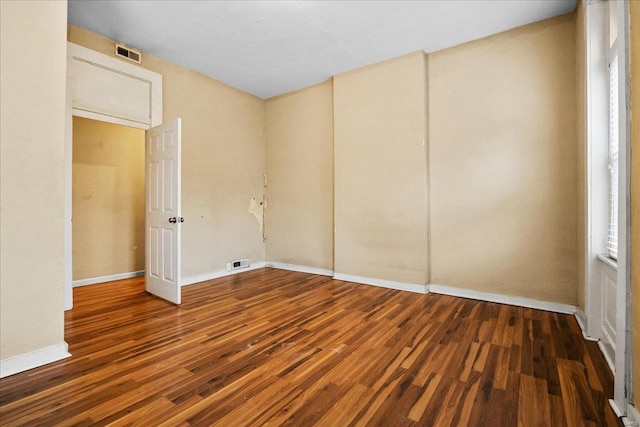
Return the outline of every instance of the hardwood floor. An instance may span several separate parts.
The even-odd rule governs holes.
[[[132,279],[74,289],[75,307],[66,314],[66,340],[74,357],[0,380],[0,425],[156,425],[239,426],[249,425],[340,426],[590,426],[621,425],[606,402],[612,396],[613,378],[595,343],[585,341],[573,316],[433,294],[422,295],[332,280],[326,277],[273,269],[260,269],[183,288],[183,303],[179,308],[145,293],[142,279]]]

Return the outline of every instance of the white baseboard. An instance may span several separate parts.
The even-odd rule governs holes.
[[[608,401],[610,406],[618,418],[622,417],[624,414],[617,404],[614,399],[609,399]]]
[[[576,307],[571,305],[541,301],[529,298],[482,292],[478,291],[436,284],[431,284],[427,287],[429,292],[485,301],[524,307],[567,314],[574,314],[576,311]]]
[[[587,334],[587,325],[586,316],[584,312],[579,308],[576,308],[575,318],[576,318],[578,325],[579,325],[582,332],[583,338],[588,341],[592,341],[595,342],[599,341],[599,339],[595,337],[593,337]]]
[[[577,321],[581,329],[583,338],[588,341],[597,342],[598,346],[608,365],[612,373],[615,373],[615,369],[614,356],[610,354],[604,344],[599,338],[588,335],[587,332],[586,316],[584,312],[579,308],[577,308],[575,315]]]
[[[63,343],[9,358],[0,361],[0,378],[2,378],[44,365],[58,361],[71,356],[69,352],[67,342]]]
[[[376,286],[393,289],[413,292],[425,294],[428,290],[426,285],[417,284],[400,282],[366,277],[338,273],[334,273],[333,279],[338,280],[357,283]]]
[[[181,281],[183,286],[187,286],[205,281],[228,276],[240,273],[257,269],[262,268],[266,266],[266,262],[256,262],[258,263],[253,263],[248,267],[240,269],[229,271],[225,269],[191,276],[187,277],[183,277]]]
[[[76,280],[72,281],[72,287],[76,287],[89,285],[130,278],[144,276],[146,270],[141,270],[137,271],[111,275],[91,278]]]
[[[605,346],[605,345],[602,340],[597,340],[597,342],[598,346],[606,361],[612,373],[615,375],[615,354],[615,350],[611,349],[614,353],[614,354],[610,354]]]
[[[316,267],[305,266],[293,264],[278,262],[267,262],[265,267],[269,267],[273,268],[299,272],[313,274],[328,276],[333,276],[334,272],[335,271]]]
[[[634,405],[628,404],[627,405],[627,413],[626,417],[623,417],[623,422],[625,426],[640,426],[640,414]]]

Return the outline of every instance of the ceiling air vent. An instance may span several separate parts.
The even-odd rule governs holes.
[[[123,45],[116,44],[116,56],[122,57],[137,63],[140,64],[141,62],[141,52],[127,47]]]

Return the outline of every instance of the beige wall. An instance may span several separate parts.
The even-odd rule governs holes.
[[[268,204],[266,218],[267,246],[267,259],[271,262],[279,262],[333,270],[333,88],[331,80],[290,94],[267,100],[266,105],[266,137],[267,195]]]
[[[182,117],[182,212],[185,222],[182,227],[182,275],[183,279],[224,269],[227,262],[240,258],[249,258],[251,262],[265,261],[265,247],[259,221],[249,212],[250,200],[262,201],[264,195],[265,149],[264,138],[265,126],[264,101],[200,74],[144,53],[142,66],[163,75],[163,114],[165,122],[176,117]],[[68,40],[113,57],[114,42],[97,34],[69,25]]]
[[[477,290],[571,304],[577,304],[577,242],[576,79],[575,15],[569,14],[432,54],[430,58],[429,100],[430,104],[431,252],[432,282]]]
[[[576,92],[581,70],[576,64],[575,16],[567,15],[430,55],[429,64],[421,52],[336,76],[333,87],[335,155],[335,270],[340,273],[420,284],[429,282],[429,251],[433,251],[431,282],[574,304],[581,302],[579,247],[585,244],[577,230],[583,220],[577,213],[583,201],[579,179],[580,158],[576,128]],[[221,269],[228,260],[248,256],[254,260],[265,259],[258,221],[248,212],[249,199],[262,200],[265,145],[267,149],[266,167],[270,175],[267,226],[269,260],[331,268],[327,192],[330,166],[322,140],[329,143],[328,83],[266,102],[268,124],[264,115],[264,102],[173,64],[145,55],[143,65],[164,75],[165,118],[184,117],[183,171],[183,210],[188,223],[184,229],[183,276],[195,275]],[[70,25],[69,40],[111,55],[112,41]],[[433,199],[430,243],[427,197],[429,183]],[[314,243],[308,252],[299,251],[299,233]],[[431,171],[427,171],[428,138],[431,142]],[[314,113],[314,120],[298,123],[305,113]],[[435,124],[428,133],[427,119]],[[426,81],[433,92],[426,94]],[[427,118],[428,99],[432,113]]]
[[[632,310],[632,375],[634,406],[640,411],[640,2],[633,0],[630,4],[630,17],[631,33],[630,37],[631,67],[631,193],[631,252],[632,284],[631,304]]]
[[[585,313],[585,302],[586,246],[586,235],[587,191],[586,184],[587,172],[586,161],[587,145],[586,130],[587,120],[586,95],[587,91],[586,72],[586,19],[583,2],[578,0],[575,13],[576,27],[576,39],[576,120],[577,150],[576,161],[577,183],[577,204],[576,209],[577,219],[576,223],[577,243],[577,257],[576,261],[577,269],[577,307]]]
[[[144,227],[145,215],[145,134],[143,130],[76,117],[73,121],[73,189],[72,193],[73,231],[73,279],[77,280],[144,270],[145,231]]]
[[[335,209],[335,271],[339,273],[416,284],[426,284],[428,280],[427,210],[426,85],[427,62],[422,51],[400,58],[343,74],[334,77]]]
[[[576,92],[585,71],[575,58],[582,48],[575,35],[584,29],[571,14],[429,55],[429,62],[421,52],[334,77],[333,94],[328,83],[266,102],[269,132],[266,136],[265,102],[202,75],[146,54],[142,66],[164,75],[164,120],[183,117],[183,130],[183,277],[218,271],[229,260],[248,256],[253,262],[266,259],[259,221],[249,212],[250,199],[263,200],[265,162],[274,180],[266,232],[274,240],[269,252],[280,261],[330,268],[328,172],[332,159],[326,159],[330,116],[327,105],[333,95],[335,154],[335,270],[342,273],[413,283],[436,283],[581,305],[579,270],[581,204],[579,170],[584,164],[575,141],[582,141],[580,111],[583,101]],[[63,342],[63,177],[66,2],[4,2],[0,3],[2,88],[1,94],[1,232],[0,359]],[[114,41],[69,25],[68,40],[112,56]],[[299,244],[288,230],[304,231],[314,245],[307,258],[295,253]],[[315,178],[307,194],[291,180]],[[300,215],[292,215],[286,205],[309,207]],[[298,122],[306,113],[315,115],[304,130]],[[313,158],[304,169],[288,162]],[[634,340],[638,335],[638,310],[634,306]],[[632,3],[632,23],[637,22],[638,5]],[[431,208],[427,203],[427,189],[431,192]],[[634,292],[638,285],[634,263]]]
[[[66,1],[17,2],[0,1],[0,141],[0,230],[0,360],[48,347],[64,344],[63,309],[64,255],[63,246],[64,166],[66,43],[65,39],[67,6]]]

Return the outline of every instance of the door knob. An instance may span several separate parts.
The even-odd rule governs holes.
[[[175,217],[171,217],[170,219],[169,217],[169,222],[171,223],[175,223],[177,222],[177,218]]]
[[[182,217],[178,217],[177,220],[178,222],[182,223],[184,222],[184,218]]]

